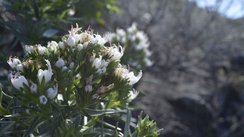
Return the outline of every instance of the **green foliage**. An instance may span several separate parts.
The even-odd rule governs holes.
[[[7,43],[15,47],[18,43],[11,42],[16,40],[22,43],[27,44],[32,44],[39,43],[44,44],[48,40],[53,39],[57,39],[56,36],[63,33],[69,26],[69,24],[77,22],[83,26],[88,25],[90,21],[95,19],[98,22],[102,24],[104,22],[102,18],[104,13],[109,12],[118,12],[117,0],[3,0],[0,4],[1,11],[0,14],[0,27],[5,31],[10,31],[11,35],[6,36],[0,38],[0,49]],[[12,37],[16,37],[16,39],[12,39]],[[5,33],[0,35],[5,35]]]
[[[153,121],[149,119],[149,117],[147,116],[143,118],[141,117],[143,116],[139,116],[139,120],[137,125],[136,128],[137,136],[140,137],[158,137],[159,135],[160,134],[158,128],[157,130],[156,122]]]

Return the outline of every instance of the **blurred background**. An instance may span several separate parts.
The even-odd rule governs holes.
[[[59,39],[61,35],[66,34],[71,25],[77,23],[84,29],[92,28],[97,32],[103,34],[108,31],[112,32],[117,28],[128,28],[135,21],[139,29],[143,30],[148,35],[150,42],[150,48],[152,55],[153,66],[145,70],[141,82],[137,85],[137,89],[143,94],[136,100],[135,104],[154,119],[160,128],[164,128],[161,137],[244,137],[244,22],[244,0],[72,0],[68,1],[64,0],[0,0],[0,82],[4,89],[9,82],[7,78],[9,66],[5,63],[9,56],[14,56],[23,57],[23,46],[32,44],[45,43],[49,40]]]

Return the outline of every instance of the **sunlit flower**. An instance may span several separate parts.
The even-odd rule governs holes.
[[[142,76],[142,72],[141,70],[137,76],[134,75],[134,72],[129,72],[129,70],[125,68],[121,67],[119,67],[115,69],[115,75],[123,79],[127,79],[129,81],[129,85],[132,85],[138,82]]]
[[[12,69],[16,69],[16,66],[19,64],[21,64],[21,61],[17,58],[11,58],[11,56],[7,62]]]
[[[107,41],[107,40],[103,38],[99,35],[96,35],[95,37],[97,41],[97,44],[102,45],[104,45]]]
[[[47,51],[46,47],[44,47],[40,45],[38,45],[37,48],[38,53],[42,55]]]
[[[79,43],[77,46],[77,48],[80,52],[84,47],[83,44]]]
[[[82,34],[81,32],[81,41],[82,41],[84,46],[87,46],[87,45],[92,39],[95,40],[93,36],[87,32],[83,32]],[[84,45],[84,44],[85,44],[86,45]]]
[[[55,86],[52,88],[47,89],[47,97],[51,99],[55,98],[58,92],[58,88],[59,87]]]
[[[57,52],[59,46],[57,42],[53,41],[50,42],[49,41],[47,46],[50,50],[51,51],[55,53]]]
[[[124,48],[123,50],[122,46],[117,46],[119,47],[115,46],[111,46],[113,47],[109,47],[107,50],[107,54],[110,56],[111,60],[120,60],[124,53]]]
[[[23,76],[12,76],[11,81],[12,84],[15,88],[19,90],[19,89],[24,87],[24,84],[28,86],[28,82],[26,78]]]
[[[72,25],[70,32],[69,30],[69,35],[67,40],[66,43],[70,46],[72,46],[70,47],[77,45],[75,44],[82,40],[81,38],[81,34],[78,34],[78,33],[81,29],[78,25],[77,23],[75,29]]]
[[[140,92],[134,89],[132,90],[130,90],[129,93],[128,98],[129,96],[128,100],[130,101],[134,100],[138,95],[139,93]]]
[[[45,60],[48,66],[48,69],[46,70],[39,69],[38,72],[37,76],[40,83],[41,83],[43,79],[44,77],[45,83],[47,83],[51,80],[52,74],[53,76],[51,65],[49,61],[47,60]]]
[[[57,96],[57,100],[64,101],[63,96],[62,94],[58,94]]]
[[[40,103],[45,105],[48,101],[48,100],[45,95],[41,95],[39,98]]]

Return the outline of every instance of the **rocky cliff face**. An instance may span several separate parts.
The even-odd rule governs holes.
[[[242,78],[243,74],[244,50],[243,44],[244,38],[243,28],[244,24],[243,19],[235,20],[231,20],[221,16],[212,10],[200,9],[196,5],[185,0],[154,0],[150,1],[144,0],[124,0],[119,2],[122,7],[123,11],[120,15],[113,15],[109,18],[111,26],[119,26],[124,27],[128,26],[133,22],[138,22],[138,26],[148,33],[151,41],[151,49],[154,53],[154,66],[148,69],[144,74],[143,79],[137,88],[147,96],[142,96],[137,104],[140,106],[158,122],[159,126],[165,129],[162,136],[167,137],[239,137],[244,136],[244,134],[241,130],[244,123],[242,114],[244,113],[243,108],[243,82]]]

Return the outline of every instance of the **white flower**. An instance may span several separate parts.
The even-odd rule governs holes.
[[[82,38],[81,40],[81,34],[74,34],[75,42],[77,43],[81,42]]]
[[[131,101],[133,100],[138,96],[139,92],[134,89],[130,91],[129,92],[128,98],[129,96],[128,100]]]
[[[49,42],[47,46],[50,50],[51,51],[55,53],[57,52],[59,46],[57,42],[53,41]]]
[[[23,76],[14,76],[11,78],[11,82],[14,87],[19,90],[19,89],[24,87],[24,83],[26,85],[28,85],[28,83],[27,79]]]
[[[142,71],[141,70],[137,76],[134,75],[134,72],[131,72],[127,74],[127,78],[129,79],[129,84],[132,85],[136,83],[141,79],[142,75]]]
[[[25,48],[25,52],[28,54],[30,54],[34,51],[34,47],[29,45],[25,45],[24,50]]]
[[[94,35],[90,35],[90,42],[93,44],[97,44],[98,43],[98,39],[96,39],[95,35],[93,36]]]
[[[11,56],[7,62],[12,69],[16,69],[17,65],[21,64],[21,61],[17,58],[11,58]]]
[[[146,58],[143,60],[147,67],[148,66],[152,66],[153,64],[153,63],[150,59]]]
[[[127,32],[130,33],[135,33],[133,32],[137,31],[137,24],[135,23],[133,23],[132,26],[127,29]]]
[[[66,42],[68,45],[69,46],[73,47],[74,45],[75,47],[76,41],[75,39],[74,36],[70,35],[69,36]]]
[[[146,48],[146,49],[143,50],[147,58],[148,57],[152,55],[152,52]]]
[[[126,32],[122,29],[117,29],[116,32],[117,36],[116,34],[118,40],[122,41],[124,43],[126,40]]]
[[[57,66],[58,68],[62,68],[65,64],[64,60],[61,58],[60,58],[56,61],[55,66]]]
[[[40,46],[42,45],[37,45],[37,49],[39,54],[43,55],[47,50],[46,47]]]
[[[77,32],[78,32],[82,29],[78,27],[78,25],[77,23],[75,28],[74,29],[72,25],[70,32],[69,30],[69,35],[66,41],[66,42],[68,45],[69,46],[73,47],[74,46],[80,41],[82,41],[81,37],[83,36],[81,34],[77,34]]]
[[[85,47],[80,43],[77,45],[77,49],[80,51]]]
[[[60,41],[58,44],[58,45],[60,49],[64,49],[65,47],[64,43]]]
[[[9,60],[7,62],[12,69],[16,69],[18,71],[23,71],[23,65],[19,59],[15,58],[9,58]]]
[[[70,9],[68,12],[68,15],[71,16],[75,15],[75,10],[74,9]]]
[[[113,47],[109,47],[107,51],[109,56],[110,56],[110,59],[113,60],[120,60],[124,53],[124,48],[123,50],[122,46],[117,46],[119,47],[115,46],[111,46]]]
[[[31,83],[30,89],[32,93],[37,93],[37,84],[36,84],[32,82]]]
[[[115,34],[113,33],[105,33],[107,34],[103,34],[105,35],[103,36],[106,41],[111,42],[112,42],[112,41],[115,36]]]
[[[39,69],[38,72],[37,76],[40,83],[42,82],[43,78],[45,79],[45,83],[47,83],[51,80],[52,74],[53,76],[51,65],[49,61],[47,60],[45,60],[48,66],[48,69],[46,70]]]
[[[123,79],[126,79],[130,82],[127,84],[132,85],[138,82],[142,76],[142,72],[141,70],[137,76],[134,75],[134,72],[129,72],[129,70],[120,66],[121,67],[116,68],[115,71],[115,75]]]
[[[137,31],[135,35],[138,40],[143,41],[143,40],[147,41],[148,39],[145,33],[141,31]]]
[[[23,64],[17,64],[16,69],[18,71],[24,72],[23,71]]]
[[[96,35],[95,37],[97,41],[97,44],[102,45],[104,45],[107,41],[107,40],[103,38],[99,35]]]
[[[91,85],[86,85],[85,88],[86,93],[87,92],[91,92],[93,89]]]
[[[81,33],[81,40],[83,43],[84,46],[84,43],[89,42],[94,38],[93,36],[86,32],[82,32],[84,33]]]
[[[47,96],[41,95],[39,98],[40,103],[45,105],[48,101],[46,97]]]
[[[51,88],[50,87],[47,91],[47,97],[51,99],[55,98],[58,92],[58,89],[56,85],[55,87]]]
[[[96,68],[97,69],[97,73],[102,74],[106,72],[106,67],[108,66],[108,62],[101,58],[103,57],[101,55],[99,58],[95,58],[93,61],[92,66]]]
[[[57,96],[57,100],[63,101],[64,99],[63,100],[63,95],[62,94],[58,94]]]
[[[102,60],[102,56],[98,57],[100,58],[95,58],[92,64],[92,66],[96,68],[96,69],[100,68]]]

